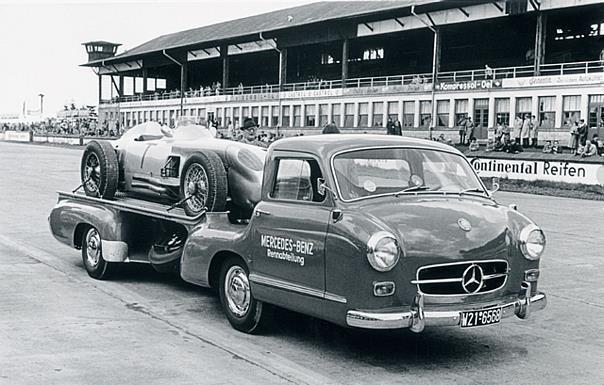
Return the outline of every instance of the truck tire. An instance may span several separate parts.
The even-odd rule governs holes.
[[[102,242],[99,232],[93,227],[89,227],[82,238],[82,248],[81,246],[83,263],[86,270],[90,277],[101,280],[106,279],[110,272],[112,264],[104,260],[102,253]]]
[[[119,176],[119,169],[117,155],[111,144],[106,141],[91,141],[86,147],[83,154],[81,164],[81,180],[86,195],[106,199],[112,199],[117,189]]]
[[[181,199],[191,198],[183,202],[183,209],[188,216],[194,216],[198,215],[205,209],[211,212],[216,212],[225,211],[226,202],[227,202],[228,185],[226,171],[223,163],[219,156],[213,152],[209,151],[206,153],[198,152],[191,154],[183,166],[183,170],[181,176],[180,191]]]
[[[249,281],[249,273],[247,265],[239,258],[235,257],[229,257],[223,263],[220,270],[219,291],[220,298],[223,309],[232,327],[244,333],[253,334],[260,332],[266,325],[269,317],[269,311],[268,306],[253,297]]]

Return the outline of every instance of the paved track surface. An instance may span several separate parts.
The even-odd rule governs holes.
[[[284,310],[277,310],[272,328],[263,336],[249,336],[234,331],[223,316],[216,293],[184,283],[178,277],[159,274],[144,265],[125,265],[111,282],[90,280],[82,267],[80,252],[58,243],[48,231],[47,216],[56,201],[55,190],[68,190],[78,185],[81,149],[2,143],[0,152],[0,384],[155,384],[308,383],[379,384],[402,383],[425,384],[604,384],[604,203],[600,202],[499,192],[495,197],[502,203],[517,203],[520,209],[544,228],[549,242],[542,264],[540,288],[548,294],[548,307],[528,320],[508,319],[498,326],[468,330],[453,328],[428,329],[420,335],[405,331],[371,332],[349,330]]]

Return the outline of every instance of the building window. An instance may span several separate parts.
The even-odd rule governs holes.
[[[238,107],[233,107],[233,123],[234,127],[241,127],[240,122],[240,108]]]
[[[530,118],[532,107],[532,98],[530,97],[520,97],[516,99],[516,117],[524,118],[526,114],[530,116],[527,116]]]
[[[383,59],[384,57],[384,49],[382,48],[368,48],[370,49],[365,49],[363,52],[363,60],[376,60]]]
[[[328,122],[328,104],[320,104],[319,107],[319,126],[321,127],[325,126]]]
[[[450,104],[449,100],[440,100],[438,101],[437,102],[437,126],[440,127],[448,127],[449,123],[449,109]]]
[[[398,119],[399,102],[397,101],[393,101],[395,102],[388,102],[387,109],[388,119],[389,119],[395,123]]]
[[[344,126],[345,127],[350,128],[354,127],[354,112],[355,114],[354,108],[354,104],[352,103],[346,103],[345,105]]]
[[[382,102],[374,102],[373,105],[373,110],[372,119],[373,127],[383,127],[383,117],[384,103]]]
[[[413,101],[405,101],[403,104],[403,127],[414,127],[415,106],[415,102]]]
[[[563,124],[567,127],[571,127],[575,122],[579,122],[581,114],[580,113],[580,106],[581,96],[578,95],[574,96],[563,96],[563,116],[564,120]]]
[[[431,101],[420,101],[420,127],[428,128],[431,124]]]
[[[271,126],[274,127],[278,126],[279,124],[279,113],[278,106],[272,106],[271,109]]]
[[[315,125],[315,120],[316,106],[314,105],[305,105],[304,109],[305,113],[305,126],[308,127],[314,127]]]
[[[296,127],[301,127],[301,106],[299,105],[294,105],[293,108],[293,126]]]
[[[496,98],[495,101],[496,125],[500,125],[505,127],[510,125],[510,98]]]
[[[261,109],[261,114],[262,118],[261,119],[262,121],[261,126],[266,127],[270,126],[269,125],[269,117],[270,119],[269,112],[269,106],[262,106]]]
[[[282,106],[282,126],[285,127],[290,127],[290,106]]]
[[[539,124],[540,128],[553,128],[555,123],[555,106],[556,96],[548,96],[546,97],[539,97]]]
[[[468,116],[468,100],[466,99],[461,99],[459,100],[455,100],[455,126],[459,126],[463,125],[465,121]]]
[[[222,108],[217,108],[216,111],[216,123],[219,125],[217,126],[222,126]]]
[[[358,114],[358,127],[368,127],[368,103],[359,103],[358,105],[359,109]]]
[[[259,123],[259,107],[257,106],[253,106],[251,110],[252,112],[252,118],[256,124],[257,126]]]
[[[588,113],[588,123],[589,127],[597,127],[600,131],[604,126],[604,94],[598,94],[589,96]]]
[[[225,107],[225,120],[224,125],[228,127],[232,122],[232,119],[231,112],[232,114],[231,107]]]
[[[250,115],[249,111],[250,111],[249,107],[242,107],[242,122],[245,121],[246,118],[250,117]]]
[[[333,104],[332,107],[332,120],[335,124],[339,126],[340,124],[341,108],[341,104]]]

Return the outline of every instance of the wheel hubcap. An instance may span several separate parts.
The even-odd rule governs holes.
[[[226,275],[224,292],[225,291],[228,307],[233,314],[238,317],[243,317],[249,309],[251,301],[251,292],[248,278],[246,273],[241,266],[232,266],[228,271]]]
[[[101,255],[101,239],[99,234],[96,229],[92,229],[87,233],[86,240],[86,261],[90,267],[95,267],[98,265]]]
[[[185,188],[185,198],[189,198],[187,204],[191,210],[198,212],[205,208],[208,191],[208,178],[205,169],[195,162],[186,171],[184,184]]]
[[[100,178],[101,172],[100,163],[98,158],[96,154],[90,152],[86,159],[84,170],[84,180],[89,190],[94,191],[98,191],[100,184]]]

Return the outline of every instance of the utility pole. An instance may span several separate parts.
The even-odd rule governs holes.
[[[45,95],[41,93],[38,95],[40,98],[40,116],[44,115],[43,114],[43,99]]]

